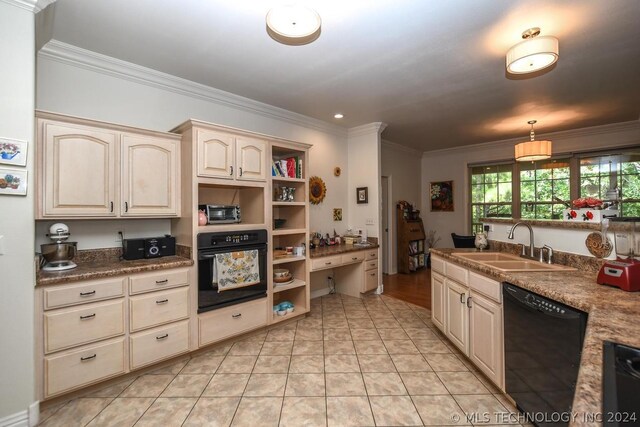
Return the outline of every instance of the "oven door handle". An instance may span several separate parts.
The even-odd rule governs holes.
[[[216,257],[216,254],[206,254],[205,255],[201,255],[200,254],[199,259],[212,259]]]

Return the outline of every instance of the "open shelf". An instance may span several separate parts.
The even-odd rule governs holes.
[[[265,192],[264,187],[242,187],[230,185],[198,184],[198,205],[239,205],[241,210],[241,224],[265,224],[265,213],[264,209],[265,197]],[[219,226],[217,223],[208,226]],[[234,224],[223,224],[226,226]]]
[[[306,205],[278,205],[273,207],[273,219],[285,219],[284,227],[281,229],[305,229],[307,225],[306,222]]]
[[[275,258],[273,261],[273,265],[283,264],[287,263],[301,261],[303,261],[307,258],[304,256],[295,256],[291,255],[293,256],[287,256],[279,258]]]
[[[305,206],[305,202],[274,202],[276,201],[272,202],[272,206],[276,207],[285,206],[283,207],[292,206]]]
[[[273,230],[273,235],[276,236],[290,235],[299,234],[305,234],[306,236],[307,230],[304,228],[296,229],[282,228],[280,229]]]
[[[274,283],[273,293],[277,293],[304,286],[306,285],[306,282],[298,279],[294,279],[293,282],[288,284],[282,285],[281,285]]]
[[[241,231],[259,229],[266,229],[267,225],[263,223],[256,224],[252,223],[248,223],[242,222],[243,223],[220,224],[216,224],[201,226],[197,226],[196,233],[220,232],[221,231]]]
[[[306,182],[306,179],[304,178],[292,178],[280,177],[272,176],[272,180],[274,181],[285,182],[290,183],[288,182],[293,182],[302,183]]]
[[[296,308],[294,312],[287,314],[283,316],[278,316],[278,315],[274,313],[273,315],[271,324],[274,324],[285,321],[290,320],[296,317],[306,314],[309,310],[300,311]]]

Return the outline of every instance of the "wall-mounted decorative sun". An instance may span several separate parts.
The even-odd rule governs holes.
[[[326,186],[323,180],[316,176],[312,176],[309,181],[309,194],[311,204],[317,204],[321,203],[324,199],[326,195]]]

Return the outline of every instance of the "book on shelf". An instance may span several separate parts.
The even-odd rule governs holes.
[[[298,157],[289,157],[289,158],[277,160],[273,160],[272,165],[272,176],[276,177],[295,178],[302,178],[302,159]]]
[[[417,241],[413,241],[409,243],[409,250],[410,254],[415,254],[419,251],[418,248],[418,243]]]

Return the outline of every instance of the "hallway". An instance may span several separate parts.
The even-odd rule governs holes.
[[[409,303],[415,304],[431,310],[431,270],[426,268],[414,273],[408,274],[383,275],[384,291],[384,295],[396,298]]]

